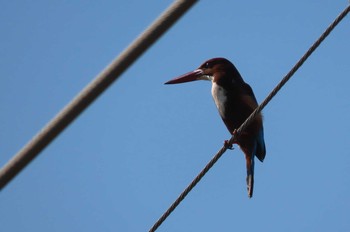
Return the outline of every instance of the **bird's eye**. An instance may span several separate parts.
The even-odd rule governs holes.
[[[209,68],[209,62],[205,63],[204,67],[207,68]]]

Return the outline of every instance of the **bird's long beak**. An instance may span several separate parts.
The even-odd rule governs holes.
[[[165,83],[166,84],[177,84],[181,83],[194,81],[198,80],[202,80],[203,75],[203,71],[200,69],[196,69],[196,70],[189,72],[171,80]]]

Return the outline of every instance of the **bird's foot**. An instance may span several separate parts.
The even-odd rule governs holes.
[[[234,129],[233,133],[232,131],[232,134],[234,138],[234,143],[237,143],[238,134],[237,129]]]
[[[228,149],[233,150],[233,145],[231,144],[229,144],[229,140],[225,140],[224,142],[224,146]]]
[[[233,146],[232,144],[237,144],[238,144],[237,140],[238,134],[236,129],[232,132],[233,138],[234,138],[232,143],[231,145],[229,144],[229,140],[225,140],[224,142],[224,146],[228,149],[233,150]]]

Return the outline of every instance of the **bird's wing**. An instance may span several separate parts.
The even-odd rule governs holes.
[[[242,91],[241,98],[243,102],[249,106],[253,110],[258,106],[257,101],[254,94],[252,88],[247,84],[245,82],[242,88],[241,87]]]
[[[257,135],[256,140],[257,145],[254,154],[260,161],[263,161],[265,157],[266,153],[266,151],[264,139],[264,132],[262,122],[261,123],[261,127]],[[253,92],[252,88],[247,84],[245,84],[244,88],[242,88],[244,92],[243,92],[242,96],[242,100],[250,107],[251,107],[252,111],[258,106],[257,101]]]
[[[266,154],[266,149],[264,139],[264,135],[263,126],[262,126],[257,136],[256,141],[257,143],[255,155],[262,163],[264,159]]]

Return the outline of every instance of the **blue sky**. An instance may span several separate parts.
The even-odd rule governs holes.
[[[244,78],[252,87],[259,102],[265,97],[333,20],[347,5],[348,1],[220,1],[200,1],[131,67],[37,158],[0,193],[0,230],[13,232],[32,231],[147,231],[205,165],[230,136],[219,116],[211,96],[209,82],[194,82],[182,85],[164,86],[163,82],[198,67],[203,61],[213,57],[226,57],[234,63]],[[157,231],[345,231],[349,229],[350,161],[350,110],[349,15],[342,22],[264,110],[265,140],[268,152],[264,163],[256,162],[255,196],[249,200],[246,193],[244,156],[238,148],[226,153]],[[173,1],[0,1],[0,51],[1,55],[0,70],[0,166],[4,165],[34,135]]]

